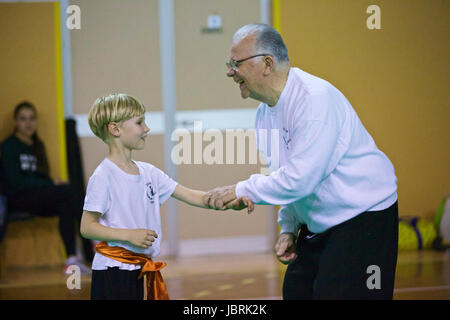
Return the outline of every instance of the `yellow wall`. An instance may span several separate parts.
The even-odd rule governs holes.
[[[448,1],[435,0],[381,1],[347,0],[341,1],[319,0],[303,0],[299,1],[279,0],[280,6],[281,33],[287,45],[292,65],[327,80],[337,87],[349,100],[378,146],[393,161],[398,179],[400,215],[416,215],[433,218],[443,196],[450,192],[450,155],[449,151],[450,139],[449,123],[450,113],[449,73],[450,68],[448,55],[450,51],[449,32],[450,11]],[[381,10],[381,30],[369,30],[365,24],[370,14],[366,13],[367,6],[377,4]]]
[[[0,140],[4,139],[13,132],[13,109],[21,100],[27,100],[35,104],[38,111],[38,134],[46,145],[52,176],[62,178],[60,172],[60,140],[56,93],[57,89],[55,63],[54,3],[1,3],[0,8],[0,42],[1,46],[0,57]]]

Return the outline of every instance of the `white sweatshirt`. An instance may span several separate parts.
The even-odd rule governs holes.
[[[282,205],[277,218],[283,232],[297,233],[300,225],[305,223],[311,232],[321,233],[366,211],[376,211],[386,209],[397,200],[397,181],[393,165],[383,152],[379,150],[369,133],[365,129],[351,105],[341,92],[324,80],[309,74],[297,68],[291,68],[285,87],[276,105],[272,107],[262,103],[258,107],[255,124],[259,151],[272,163],[269,163],[274,170],[270,175],[254,174],[248,180],[239,182],[235,190],[238,197],[247,196],[256,204]],[[271,143],[262,143],[262,129],[266,129],[269,137],[272,129],[279,130],[279,146],[271,149]],[[278,148],[279,164],[274,162],[274,160]]]

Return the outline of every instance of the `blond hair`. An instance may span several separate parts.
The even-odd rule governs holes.
[[[112,122],[118,122],[125,121],[134,117],[145,114],[145,106],[133,97],[129,95],[121,93],[111,94],[98,98],[93,104],[90,110],[88,121],[92,132],[106,143],[108,143],[109,133],[108,128],[108,124]]]

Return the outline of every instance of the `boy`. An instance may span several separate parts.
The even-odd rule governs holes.
[[[153,262],[150,258],[159,255],[161,239],[160,205],[171,196],[188,204],[204,208],[202,198],[206,192],[190,189],[178,184],[160,170],[148,163],[132,160],[131,151],[144,149],[145,139],[149,130],[145,122],[145,107],[133,97],[125,94],[112,94],[95,100],[89,114],[89,123],[91,130],[109,146],[109,155],[100,164],[89,179],[80,231],[83,237],[102,241],[96,247],[96,252],[92,265],[91,299],[144,299],[144,285],[141,279],[142,275],[147,276],[147,299],[169,299],[160,271],[166,264],[162,262]],[[237,210],[247,207],[250,213],[255,206],[246,198],[239,198],[227,207]]]

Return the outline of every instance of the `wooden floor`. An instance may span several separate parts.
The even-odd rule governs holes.
[[[207,300],[246,299],[266,300],[271,299],[281,299],[282,272],[279,264],[272,254],[254,254],[248,255],[213,256],[170,259],[164,260],[169,264],[163,270],[163,274],[171,299]],[[428,251],[401,252],[399,255],[395,286],[394,299],[401,300],[432,299],[445,300],[450,299],[450,251],[444,252]],[[62,266],[47,268],[16,268],[8,270],[6,278],[0,280],[0,300],[10,299],[65,300],[82,300],[90,298],[90,277],[82,277],[80,289],[68,289],[66,283],[68,275],[63,273]]]

